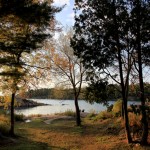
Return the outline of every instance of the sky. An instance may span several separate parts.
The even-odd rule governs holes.
[[[73,26],[74,22],[74,13],[73,9],[74,5],[74,0],[53,0],[54,2],[54,4],[52,5],[60,7],[66,5],[61,12],[57,13],[56,15],[56,19],[61,25],[63,27],[62,30],[65,31],[65,27],[72,26]],[[44,82],[43,84],[41,83],[40,85],[42,86],[38,88],[43,88],[49,86],[47,87],[51,86],[51,87],[55,86],[55,83],[51,83],[53,82],[51,80],[49,84],[49,82],[47,83]],[[57,39],[60,33],[61,32],[56,32],[54,38]]]
[[[54,0],[54,5],[57,6],[62,6],[66,4],[65,8],[59,13],[56,14],[56,20],[60,22],[61,23],[63,27],[69,26],[73,26],[74,22],[74,14],[73,10],[74,4],[74,0]]]

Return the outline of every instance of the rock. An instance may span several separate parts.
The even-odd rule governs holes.
[[[32,122],[30,121],[32,120],[28,119],[24,121],[27,123]]]
[[[15,107],[19,108],[22,107],[20,108],[25,107],[31,107],[40,106],[47,105],[47,104],[35,102],[35,101],[24,99],[18,99],[16,100],[17,102],[17,106]]]

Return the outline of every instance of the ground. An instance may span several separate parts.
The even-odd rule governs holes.
[[[51,116],[53,117],[34,117],[31,122],[26,123],[22,122],[17,122],[16,125],[15,132],[17,136],[16,138],[5,138],[0,141],[0,150],[35,150],[33,149],[40,150],[150,150],[150,147],[142,147],[138,144],[127,144],[124,129],[121,124],[121,118],[110,119],[94,121],[87,118],[82,118],[82,127],[77,127],[75,122],[75,118],[67,117],[57,117]]]

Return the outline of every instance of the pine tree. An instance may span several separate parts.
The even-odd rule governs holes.
[[[26,63],[22,57],[22,55],[26,53],[30,54],[33,51],[38,49],[42,46],[42,42],[46,39],[51,37],[54,30],[55,30],[54,15],[62,9],[60,8],[56,8],[47,2],[43,2],[31,0],[0,0],[0,68],[1,66],[0,74],[8,83],[10,87],[12,93],[11,110],[11,125],[10,134],[14,137],[14,102],[15,94],[18,89],[18,85],[23,78],[27,72],[26,67]]]

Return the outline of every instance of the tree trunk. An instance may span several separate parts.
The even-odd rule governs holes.
[[[127,107],[127,99],[125,95],[126,95],[126,91],[127,92],[124,84],[123,75],[122,65],[121,56],[120,52],[118,50],[118,54],[119,66],[120,77],[121,83],[122,94],[123,104],[122,102],[123,107],[124,119],[125,128],[126,132],[126,136],[129,144],[130,142],[131,144],[132,140],[129,127],[129,121]]]
[[[15,93],[12,93],[11,102],[11,127],[9,132],[10,134],[10,136],[14,136],[15,135],[14,132],[14,103],[15,97]]]
[[[130,143],[132,142],[132,138],[130,132],[129,125],[129,121],[127,107],[127,96],[125,96],[129,94],[127,94],[128,90],[127,92],[124,82],[124,78],[123,74],[122,63],[121,52],[120,47],[118,33],[116,36],[117,41],[116,39],[117,43],[118,51],[118,53],[119,70],[120,75],[121,87],[122,94],[123,104],[122,102],[123,108],[123,112],[121,113],[124,113],[124,121],[126,133],[126,136],[129,144]]]
[[[148,141],[147,142],[148,136],[148,125],[147,116],[145,108],[145,102],[144,89],[143,76],[142,69],[141,54],[140,42],[139,41],[138,48],[138,58],[139,72],[139,76],[140,92],[141,105],[142,111],[141,109],[142,113],[142,121],[141,119],[142,123],[142,126],[143,130],[141,142],[142,145],[147,145]]]
[[[148,135],[148,125],[147,116],[145,108],[145,103],[144,88],[143,78],[142,69],[141,57],[141,53],[139,50],[138,54],[138,58],[139,58],[138,62],[139,66],[139,76],[140,90],[140,95],[142,110],[141,109],[142,113],[142,121],[141,119],[142,123],[142,126],[143,130],[141,142],[142,145],[147,145],[148,141],[147,143]]]
[[[127,110],[127,95],[126,97],[127,93],[126,93],[127,91],[125,86],[124,79],[122,65],[122,59],[120,45],[119,38],[118,25],[117,21],[116,12],[115,0],[113,0],[114,10],[114,23],[116,26],[115,25],[116,29],[116,32],[113,34],[115,34],[114,36],[116,40],[116,44],[117,48],[116,50],[118,51],[118,55],[119,71],[120,76],[121,88],[122,93],[123,105],[124,111],[121,113],[124,113],[124,121],[126,133],[126,135],[128,143],[131,143],[132,141],[132,140],[129,127],[128,111]]]
[[[141,54],[141,49],[140,42],[138,42],[138,57],[139,73],[139,77],[140,91],[140,95],[142,110],[141,109],[142,113],[142,121],[141,119],[142,123],[143,131],[141,142],[142,145],[146,145],[148,142],[147,143],[148,135],[148,124],[146,112],[145,107],[145,102],[144,89],[143,76],[142,69]]]
[[[78,100],[75,95],[75,102],[76,116],[76,125],[79,126],[81,125],[80,110],[79,109]]]
[[[140,17],[141,5],[139,0],[137,2],[137,7],[139,11],[137,11],[137,37],[136,42],[137,40],[137,45],[138,61],[139,77],[140,91],[140,95],[142,110],[142,121],[141,119],[142,123],[143,133],[142,132],[141,144],[143,145],[147,145],[148,141],[147,142],[148,136],[148,124],[146,112],[145,107],[145,103],[144,88],[143,77],[142,62],[142,55],[141,40],[141,32],[140,34],[141,29],[140,25],[141,15]]]
[[[122,109],[123,109],[122,111],[122,115],[124,115],[124,122],[126,134],[127,139],[128,143],[132,143],[132,138],[130,132],[129,125],[129,121],[127,107],[127,96],[125,96],[129,94],[127,94],[128,90],[127,92],[124,82],[124,79],[122,65],[122,60],[120,46],[119,40],[118,27],[117,27],[116,32],[116,36],[115,34],[116,38],[117,45],[118,57],[119,69],[120,79],[121,85],[122,97],[123,101],[122,106],[123,104]],[[116,20],[116,16],[114,19],[115,19],[115,23],[116,25],[117,26]]]
[[[127,99],[124,99],[124,122],[126,131],[126,135],[128,142],[128,143],[132,143],[132,139],[130,131],[129,122],[128,114],[127,105]]]

